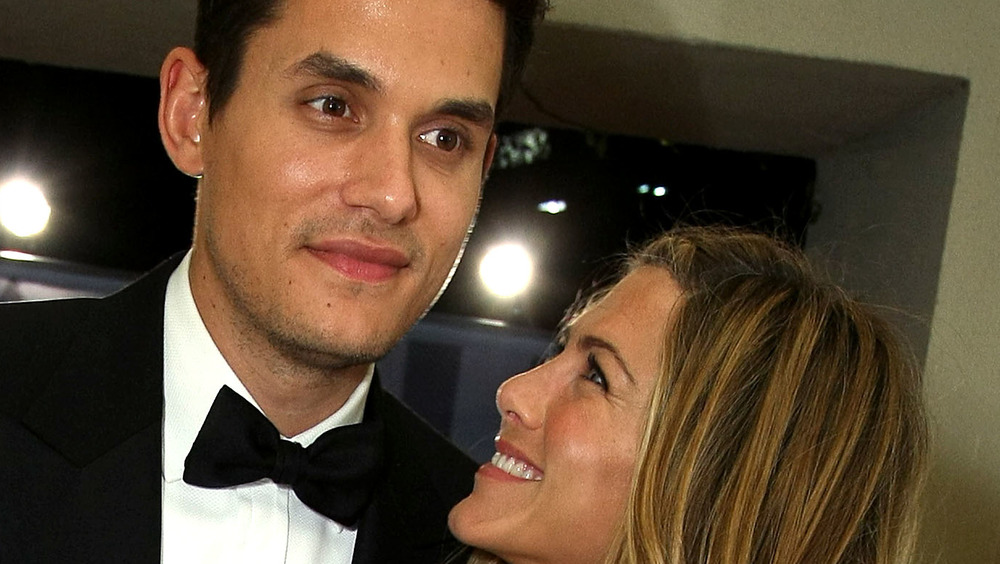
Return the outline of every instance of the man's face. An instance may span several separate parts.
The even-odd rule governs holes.
[[[491,0],[288,0],[279,20],[250,37],[235,94],[212,120],[203,119],[200,146],[205,170],[199,191],[191,281],[196,302],[214,337],[227,332],[243,346],[266,345],[299,358],[329,366],[348,366],[373,360],[387,351],[431,304],[455,266],[477,208],[483,174],[492,153],[493,108],[498,94],[502,59],[504,14]]]

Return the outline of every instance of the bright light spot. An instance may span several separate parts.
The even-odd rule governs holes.
[[[480,264],[479,272],[482,281],[489,291],[498,296],[506,298],[516,296],[525,290],[530,282],[533,270],[532,260],[526,249],[520,245],[514,244],[505,244],[494,247],[487,253]]]
[[[29,262],[34,262],[40,260],[36,255],[10,250],[2,250],[0,253],[0,258],[11,260]]]
[[[649,184],[643,184],[638,187],[638,193],[643,195],[649,193],[649,192],[651,188]]]
[[[653,191],[654,196],[658,197],[662,197],[666,195],[667,193],[667,189],[663,186],[657,186]]]
[[[31,182],[21,179],[14,179],[0,187],[0,223],[15,235],[19,237],[30,237],[43,231],[46,227],[51,213],[51,209],[39,187]]]
[[[564,212],[567,208],[567,203],[563,200],[548,200],[550,201],[543,202],[539,204],[537,209],[542,212],[548,213],[553,215]]]

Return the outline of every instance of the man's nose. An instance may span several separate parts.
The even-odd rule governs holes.
[[[343,187],[342,198],[348,206],[369,209],[383,221],[389,224],[404,223],[416,215],[418,208],[418,198],[415,165],[412,140],[408,134],[386,127],[370,133],[356,158],[358,169],[355,177]]]

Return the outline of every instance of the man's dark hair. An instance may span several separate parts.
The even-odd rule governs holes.
[[[237,86],[247,45],[254,33],[277,20],[287,0],[199,0],[195,36],[195,53],[208,72],[207,89],[210,119],[224,108]],[[548,0],[491,0],[505,9],[505,38],[502,73],[497,109],[499,113],[509,101],[522,73],[527,55],[533,42],[536,23],[540,22],[548,8]]]

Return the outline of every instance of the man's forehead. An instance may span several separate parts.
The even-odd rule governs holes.
[[[249,37],[250,44],[258,43],[261,38],[276,59],[282,59],[286,68],[298,64],[302,69],[317,68],[325,62],[313,55],[326,53],[340,58],[344,61],[364,61],[369,72],[374,71],[384,52],[392,48],[392,43],[405,45],[405,49],[415,60],[423,51],[430,53],[435,46],[443,71],[451,61],[444,58],[453,55],[475,58],[481,66],[501,65],[504,45],[504,9],[491,0],[284,0],[274,18]]]
[[[274,6],[273,16],[263,28],[274,26],[285,20],[294,19],[298,25],[309,22],[317,23],[332,22],[347,20],[373,23],[378,26],[395,19],[403,25],[415,15],[433,9],[433,4],[443,5],[450,4],[440,12],[446,17],[438,17],[442,26],[450,26],[449,20],[461,20],[468,24],[500,24],[501,36],[505,26],[506,8],[496,0],[278,0]]]
[[[261,28],[249,38],[245,65],[282,80],[328,79],[362,85],[368,90],[383,94],[392,89],[422,89],[436,98],[438,105],[452,99],[467,114],[483,114],[488,109],[490,122],[498,93],[503,61],[503,10],[491,0],[294,0],[288,0],[276,20]]]

